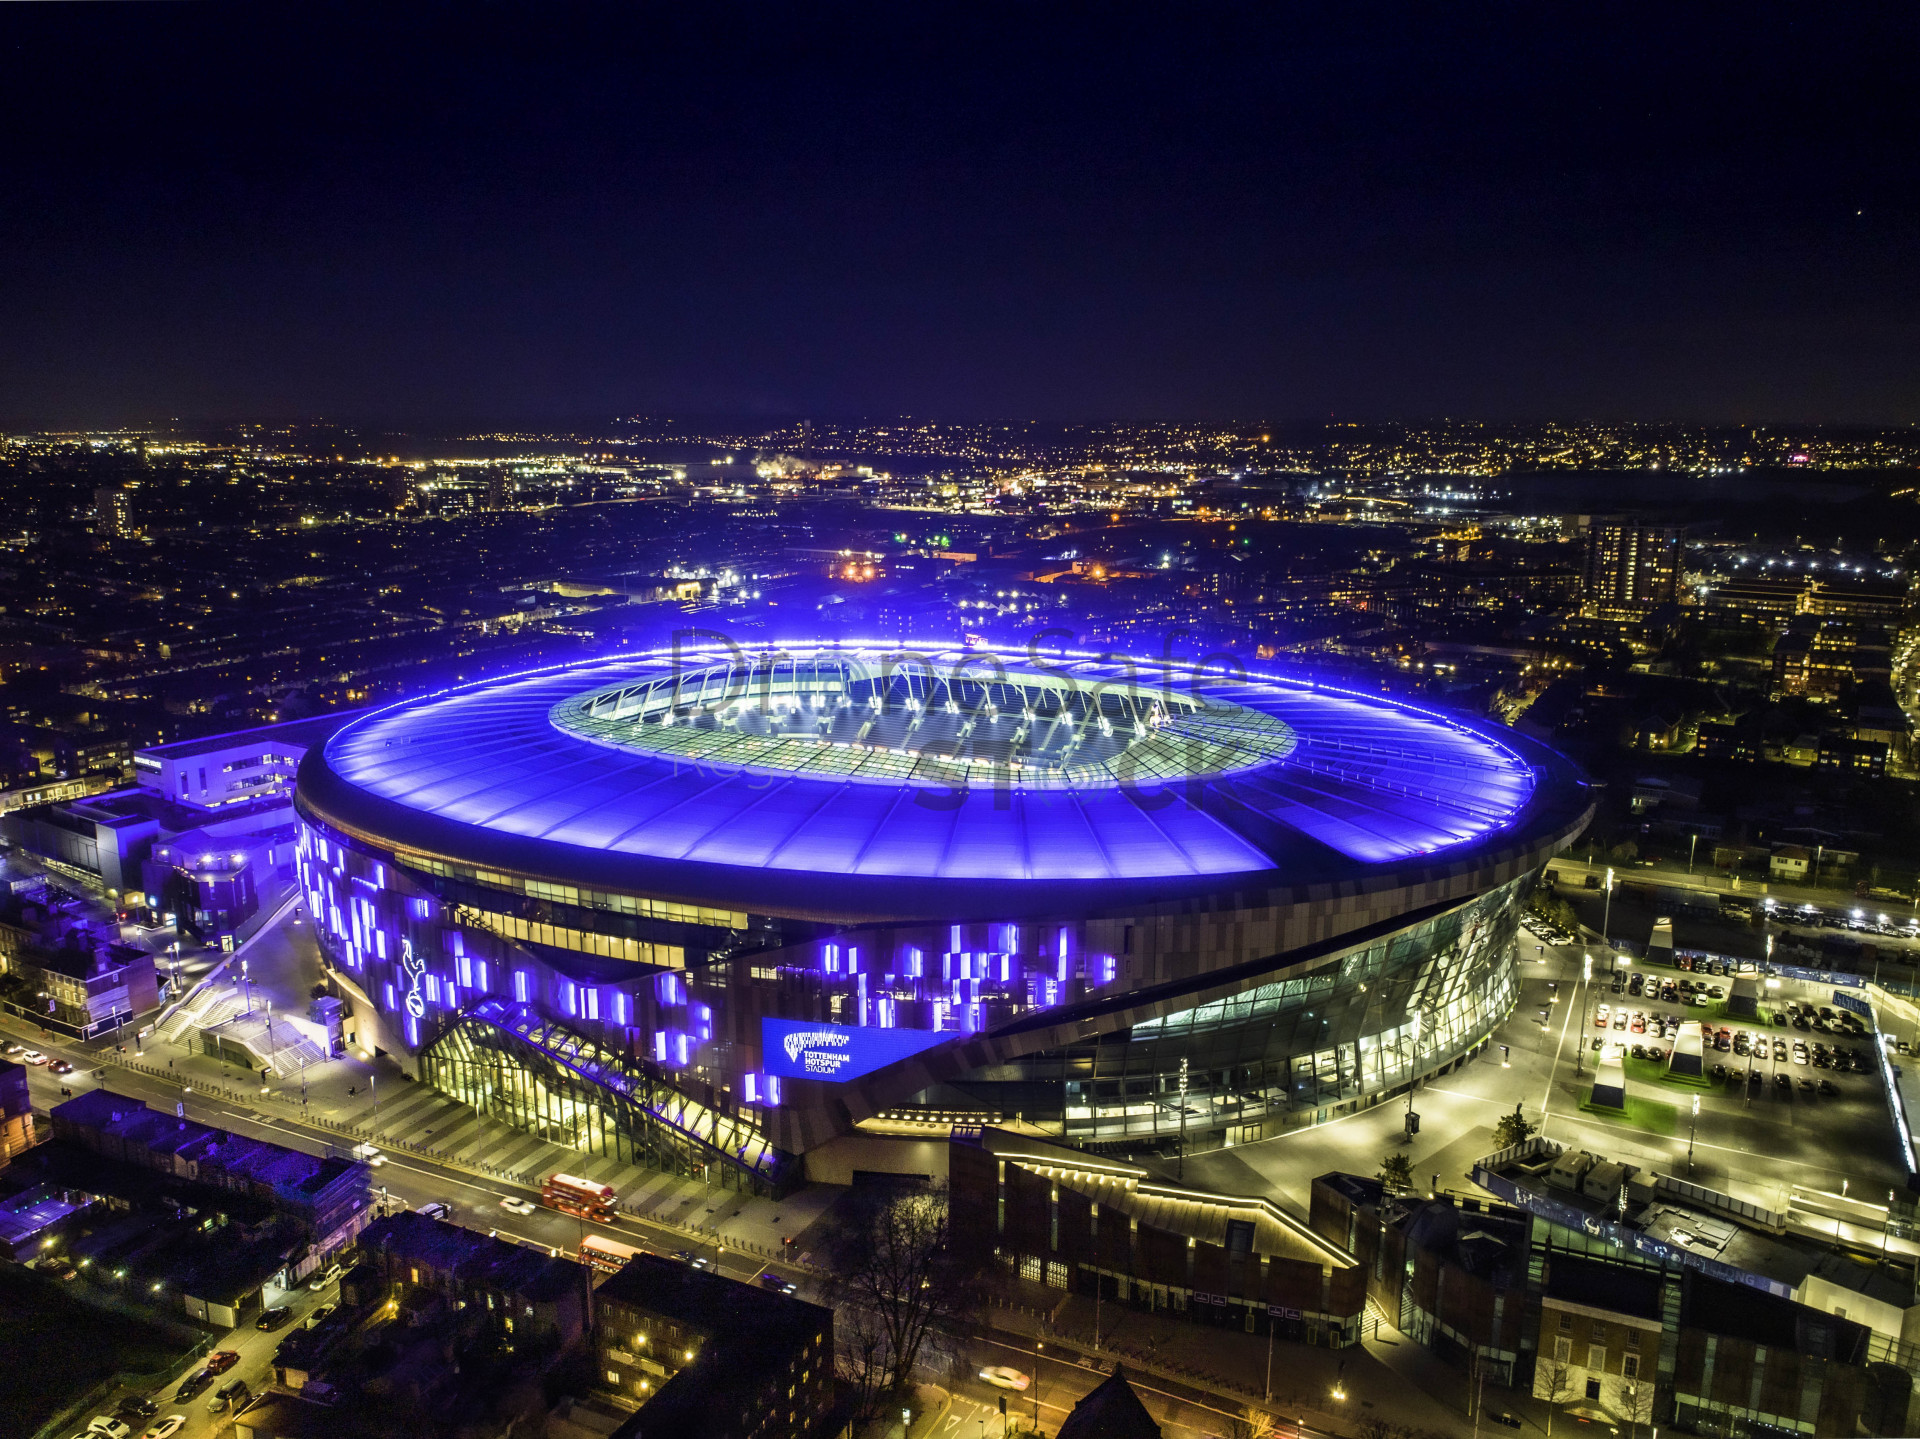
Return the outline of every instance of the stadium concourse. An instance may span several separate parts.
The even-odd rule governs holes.
[[[1514,1004],[1513,939],[1520,901],[1591,813],[1587,783],[1563,757],[1518,735],[1456,716],[1299,680],[1065,652],[1004,657],[959,647],[919,650],[809,642],[749,654],[727,644],[628,655],[482,682],[356,718],[304,758],[298,775],[299,875],[329,962],[375,1043],[449,1096],[566,1147],[762,1192],[784,1193],[828,1147],[890,1123],[1014,1121],[1077,1144],[1136,1148],[1246,1141],[1358,1104],[1471,1053]]]

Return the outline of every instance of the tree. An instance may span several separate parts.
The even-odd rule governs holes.
[[[845,1315],[835,1322],[859,1337],[860,1365],[873,1370],[874,1393],[903,1393],[909,1386],[923,1346],[934,1328],[970,1318],[985,1288],[978,1270],[958,1257],[949,1242],[949,1213],[945,1193],[926,1185],[892,1192],[854,1192],[836,1209],[825,1243],[833,1274],[824,1287],[829,1303]]]
[[[1629,1424],[1629,1434],[1633,1435],[1641,1423],[1651,1422],[1653,1394],[1652,1386],[1638,1376],[1623,1379],[1618,1390],[1619,1404]]]
[[[1535,1397],[1545,1399],[1548,1405],[1546,1432],[1551,1437],[1554,1408],[1572,1395],[1569,1382],[1571,1375],[1570,1365],[1565,1361],[1543,1353],[1536,1364]]]
[[[1636,842],[1632,840],[1624,840],[1612,846],[1608,853],[1610,858],[1617,863],[1629,863],[1639,858],[1639,850]]]
[[[1494,1134],[1495,1144],[1498,1149],[1510,1148],[1524,1143],[1537,1132],[1538,1127],[1523,1116],[1521,1103],[1517,1101],[1514,1110],[1501,1118],[1495,1127]]]
[[[1278,1431],[1273,1417],[1268,1413],[1251,1405],[1241,1407],[1239,1413],[1227,1419],[1225,1427],[1225,1439],[1271,1439]]]
[[[1379,1171],[1376,1177],[1384,1183],[1390,1191],[1401,1193],[1409,1192],[1415,1185],[1409,1157],[1404,1152],[1391,1152],[1383,1157]]]

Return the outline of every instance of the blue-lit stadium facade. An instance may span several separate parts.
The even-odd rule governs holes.
[[[1376,1097],[1472,1051],[1513,1006],[1517,908],[1545,862],[1585,824],[1587,786],[1561,757],[1499,729],[1314,684],[1067,653],[991,654],[807,644],[747,655],[725,644],[614,659],[474,685],[360,718],[306,758],[299,778],[299,873],[331,966],[395,1054],[447,1092],[553,1140],[766,1191],[793,1183],[807,1153],[874,1118],[904,1114],[1018,1116],[1082,1144],[1239,1143]]]

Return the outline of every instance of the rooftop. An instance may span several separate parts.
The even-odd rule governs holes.
[[[282,743],[291,748],[304,750],[322,742],[344,724],[358,717],[361,711],[339,711],[309,718],[149,747],[137,752],[142,755],[174,760],[273,743]]]
[[[1530,842],[1578,822],[1589,803],[1585,786],[1565,762],[1502,729],[1309,681],[1227,675],[1066,654],[1037,656],[1013,673],[985,654],[936,646],[905,661],[888,651],[811,644],[757,666],[725,651],[680,657],[655,652],[488,681],[372,713],[345,726],[302,766],[299,803],[319,818],[451,861],[624,888],[731,870],[759,889],[827,870],[898,902],[900,881],[1179,881],[1280,872],[1297,885],[1351,874],[1357,864],[1444,861],[1494,843]]]
[[[543,1251],[412,1212],[400,1212],[372,1222],[358,1240],[363,1251],[397,1255],[451,1272],[467,1283],[484,1282],[499,1290],[532,1299],[558,1298],[581,1287],[583,1267],[574,1260],[555,1257]]]

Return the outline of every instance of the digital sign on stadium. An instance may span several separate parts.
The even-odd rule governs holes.
[[[845,1083],[953,1038],[951,1034],[935,1031],[850,1026],[762,1017],[763,1062],[767,1075]]]

